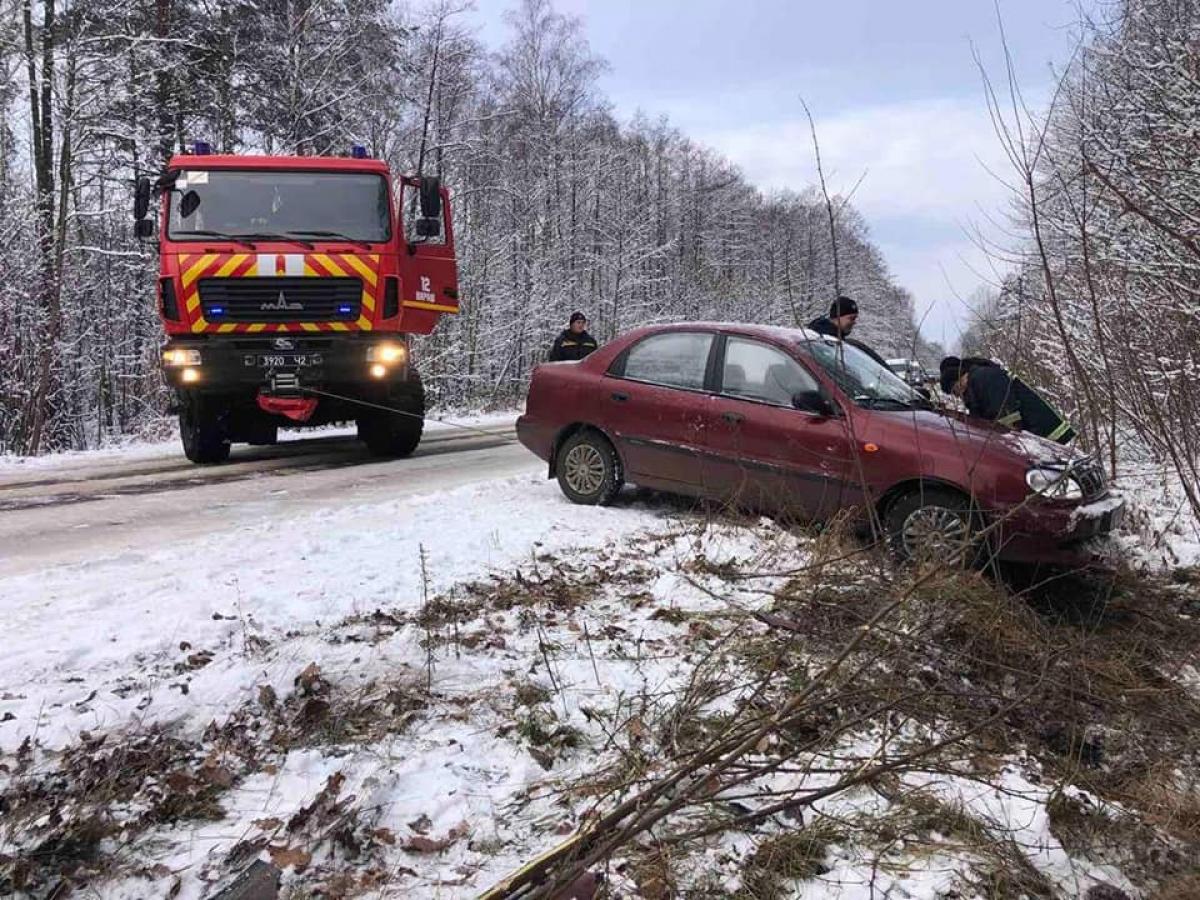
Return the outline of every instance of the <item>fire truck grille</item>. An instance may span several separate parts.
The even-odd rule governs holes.
[[[362,290],[361,280],[354,278],[278,277],[251,278],[204,278],[198,282],[199,297],[205,319],[211,323],[232,322],[260,322],[264,323],[341,321],[352,322],[359,318]]]

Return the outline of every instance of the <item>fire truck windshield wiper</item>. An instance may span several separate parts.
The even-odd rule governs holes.
[[[330,238],[353,243],[365,249],[371,249],[371,244],[364,240],[352,237],[336,231],[320,230],[292,230],[286,233],[292,235],[300,235],[321,238]]]
[[[257,241],[281,241],[299,244],[311,250],[315,248],[311,242],[295,236],[290,233],[258,232],[247,233],[243,232],[235,235],[235,237]]]
[[[213,237],[238,243],[252,250],[256,249],[254,245],[243,235],[233,234],[214,230],[200,229],[194,229],[192,230],[176,230],[172,232],[172,236],[195,235],[200,236]]]

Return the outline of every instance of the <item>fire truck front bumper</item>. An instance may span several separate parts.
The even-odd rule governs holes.
[[[284,337],[244,335],[170,340],[163,350],[163,369],[168,384],[176,389],[205,394],[253,393],[294,394],[306,389],[355,394],[385,392],[391,384],[409,377],[409,349],[403,338],[311,332]]]

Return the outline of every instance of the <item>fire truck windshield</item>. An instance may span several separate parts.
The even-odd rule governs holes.
[[[172,240],[211,240],[214,235],[263,239],[271,235],[337,235],[340,240],[386,242],[391,234],[387,184],[383,176],[370,173],[248,170],[185,170],[180,173],[169,195],[168,237]],[[182,199],[194,191],[195,197],[185,204]],[[188,207],[190,215],[183,216],[183,207]]]

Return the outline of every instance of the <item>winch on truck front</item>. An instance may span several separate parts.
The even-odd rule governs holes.
[[[139,238],[159,237],[158,309],[167,338],[163,353],[164,374],[179,398],[181,440],[188,458],[201,464],[226,460],[232,442],[274,443],[278,427],[356,420],[360,437],[376,454],[403,456],[417,448],[423,427],[424,393],[412,359],[407,335],[430,333],[442,315],[459,311],[457,272],[448,193],[434,177],[404,176],[394,184],[387,165],[357,148],[351,158],[215,155],[199,144],[196,153],[175,155],[158,181],[138,179],[134,210]],[[158,227],[148,216],[155,192],[161,206]]]

